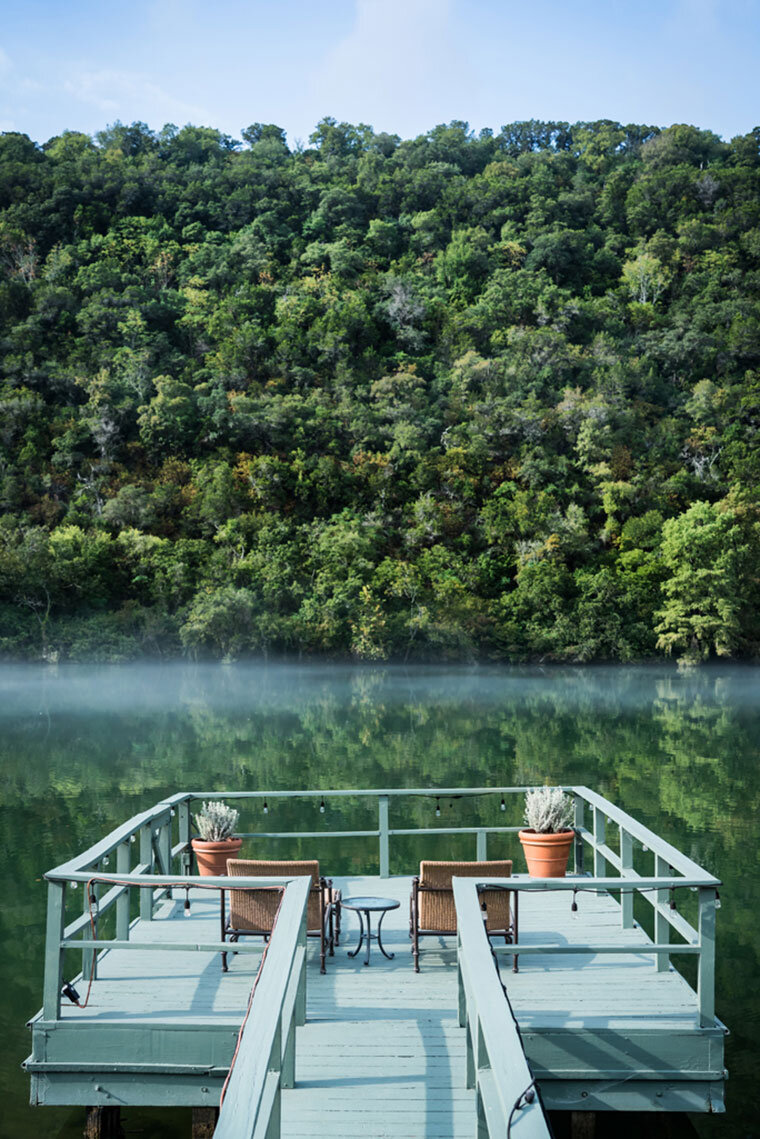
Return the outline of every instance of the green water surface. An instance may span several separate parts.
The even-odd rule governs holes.
[[[760,1050],[758,807],[760,803],[760,670],[752,667],[708,669],[682,674],[671,668],[371,669],[333,665],[171,665],[90,667],[0,666],[0,855],[3,887],[0,914],[0,1136],[79,1136],[83,1125],[81,1109],[28,1108],[28,1080],[18,1066],[29,1051],[28,1019],[41,1004],[45,904],[44,871],[87,846],[131,815],[179,790],[272,789],[584,783],[606,795],[724,881],[718,924],[717,1013],[732,1030],[727,1043],[728,1115],[695,1119],[700,1134],[735,1139],[759,1134],[760,1098],[755,1071]],[[252,806],[244,829],[325,829],[325,838],[249,849],[249,855],[318,856],[326,873],[377,872],[377,841],[330,839],[329,830],[374,827],[377,819],[362,801],[328,799],[322,815],[316,802],[271,803],[266,827]],[[392,839],[391,872],[411,873],[420,857],[475,857],[474,838]],[[520,819],[499,813],[498,799],[442,801],[441,825],[498,825]],[[125,1111],[127,1132],[176,1139],[190,1133],[186,1111]],[[434,797],[392,807],[391,826],[434,826]],[[522,860],[515,837],[493,840],[488,855]]]

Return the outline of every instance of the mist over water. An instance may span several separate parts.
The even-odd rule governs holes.
[[[725,881],[719,918],[717,1009],[732,1031],[727,1045],[729,1115],[696,1120],[700,1133],[734,1139],[754,1134],[759,1100],[754,1073],[760,1035],[760,998],[757,994],[760,895],[757,846],[760,797],[760,669],[747,666],[702,669],[682,674],[670,667],[399,668],[254,663],[233,665],[158,664],[93,667],[0,666],[0,856],[5,881],[0,922],[0,983],[6,996],[0,1016],[3,1105],[1,1137],[40,1133],[68,1138],[81,1134],[81,1113],[74,1109],[29,1109],[27,1078],[17,1069],[30,1044],[24,1021],[40,1007],[45,907],[43,872],[83,848],[132,815],[174,791],[519,785],[549,782],[589,785],[612,799]],[[243,830],[325,830],[324,838],[272,843],[276,855],[318,857],[328,873],[377,872],[376,841],[331,839],[329,830],[373,827],[373,808],[359,798],[328,799],[325,815],[309,800],[271,801],[266,827],[252,803],[241,820]],[[421,857],[475,857],[471,837],[392,839],[391,872],[412,872]],[[505,819],[495,797],[442,802],[442,826],[520,822],[517,800]],[[127,1112],[128,1128],[177,1139],[190,1128],[186,1112]],[[391,805],[391,826],[435,826],[433,796]],[[488,856],[522,858],[515,837],[490,839]],[[252,841],[250,855],[265,856],[264,840]]]

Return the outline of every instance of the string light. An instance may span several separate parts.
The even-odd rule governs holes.
[[[500,810],[503,812],[507,811],[506,810],[506,804],[505,800],[504,795],[502,795],[500,805]]]
[[[436,799],[436,806],[435,813],[436,817],[440,817],[441,814],[440,803],[438,796]]]
[[[265,798],[263,806],[263,812],[266,816],[267,815],[269,810],[267,801]]]
[[[320,808],[319,806],[320,813],[324,814],[326,809],[324,799],[323,797],[320,802]]]

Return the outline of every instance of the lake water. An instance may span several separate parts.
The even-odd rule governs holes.
[[[760,668],[715,668],[681,674],[667,667],[614,668],[414,669],[279,665],[196,666],[176,664],[97,668],[0,666],[0,739],[2,900],[0,970],[0,1135],[4,1138],[42,1134],[70,1139],[81,1134],[82,1110],[28,1108],[28,1079],[18,1068],[30,1047],[25,1021],[40,1006],[45,908],[44,871],[84,848],[124,820],[174,791],[584,783],[606,795],[724,881],[718,924],[717,1012],[733,1033],[727,1041],[728,1115],[695,1119],[700,1134],[734,1139],[757,1135],[760,1103],[756,1073],[760,1042],[758,808],[760,804]],[[328,801],[323,816],[314,803],[271,804],[266,829],[356,829],[376,825],[358,800]],[[341,841],[327,837],[277,853],[318,857],[328,874],[377,869],[377,848],[374,840]],[[391,871],[411,873],[419,857],[474,857],[474,839],[416,839],[391,845]],[[183,1111],[125,1111],[127,1131],[175,1139],[189,1135],[189,1115]],[[497,799],[441,802],[445,825],[504,824]],[[435,799],[410,806],[412,825],[435,825]],[[522,860],[516,840],[509,838],[488,853]]]

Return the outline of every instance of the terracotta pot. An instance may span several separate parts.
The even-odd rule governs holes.
[[[522,843],[530,877],[564,877],[570,850],[576,833],[571,829],[556,833],[538,833],[532,829],[520,830],[518,837]]]
[[[235,838],[219,841],[206,841],[194,838],[191,844],[196,856],[199,874],[203,876],[225,876],[227,872],[227,859],[236,857],[242,845],[242,839]]]

